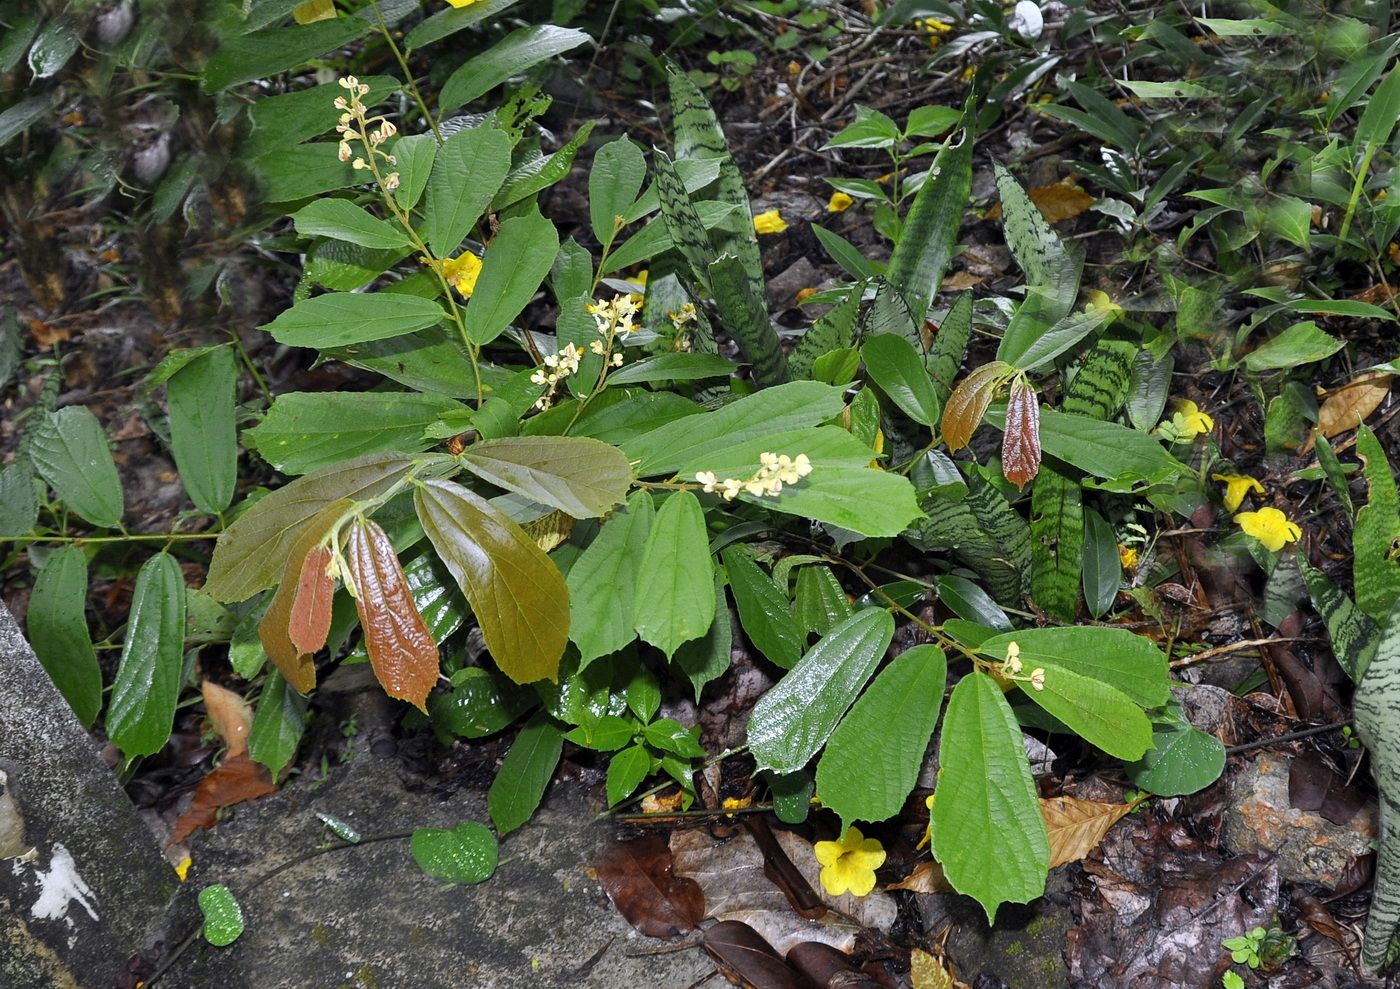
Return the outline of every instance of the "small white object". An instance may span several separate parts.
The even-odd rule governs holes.
[[[1040,7],[1032,0],[1019,0],[1008,20],[1008,25],[1018,34],[1025,39],[1032,40],[1039,38],[1043,32],[1044,20]]]

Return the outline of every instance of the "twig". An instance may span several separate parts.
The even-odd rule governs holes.
[[[1351,724],[1350,719],[1323,725],[1315,726],[1305,729],[1226,748],[1227,755],[1232,755],[1256,749],[1303,739],[1336,730]]]

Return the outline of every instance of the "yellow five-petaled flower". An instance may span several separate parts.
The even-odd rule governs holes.
[[[435,263],[444,279],[450,284],[464,297],[471,297],[482,268],[482,260],[470,251],[466,251],[456,258],[446,259]]]
[[[1272,507],[1266,507],[1254,512],[1245,512],[1235,515],[1234,519],[1245,533],[1260,542],[1264,547],[1272,552],[1278,552],[1288,543],[1295,541],[1301,536],[1301,529],[1280,510]]]
[[[849,892],[857,896],[867,896],[875,887],[875,871],[886,861],[886,853],[878,840],[865,838],[857,827],[851,826],[838,841],[819,841],[814,844],[815,857],[822,866],[819,877],[823,889],[831,896],[839,896]]]
[[[1223,498],[1223,505],[1227,512],[1233,512],[1239,508],[1247,494],[1252,493],[1262,496],[1266,493],[1262,484],[1256,478],[1237,474],[1213,474],[1211,479],[1226,484],[1226,489]]]
[[[1190,400],[1180,400],[1170,422],[1172,431],[1179,441],[1190,441],[1203,434],[1208,433],[1214,428],[1214,422],[1211,416],[1201,411],[1195,402]]]

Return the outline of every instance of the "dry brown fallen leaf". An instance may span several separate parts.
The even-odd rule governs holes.
[[[1100,844],[1109,829],[1136,806],[1136,804],[1111,804],[1062,796],[1040,799],[1042,814],[1046,824],[1051,851],[1049,868],[1080,860]]]
[[[1374,372],[1360,375],[1344,386],[1330,393],[1319,407],[1317,432],[1329,439],[1343,432],[1353,429],[1373,413],[1390,390],[1394,376],[1383,372]],[[1309,436],[1303,450],[1304,454],[1310,452],[1315,444],[1315,436]]]
[[[1034,187],[1027,190],[1027,195],[1049,223],[1056,223],[1075,218],[1084,212],[1098,200],[1077,185],[1072,178],[1066,178],[1054,184]],[[996,203],[987,212],[985,218],[989,220],[1001,219],[1001,203]]]
[[[891,890],[898,889],[916,893],[935,893],[950,892],[954,890],[947,880],[940,863],[930,859],[919,863],[905,879],[886,887]]]
[[[248,736],[253,720],[253,710],[240,694],[205,679],[202,683],[201,690],[208,717],[215,731],[227,746],[226,760],[234,759],[247,752]]]
[[[913,948],[911,954],[911,976],[913,989],[966,989],[965,984],[955,980],[952,974],[939,958],[918,948]]]
[[[692,880],[677,874],[676,862],[664,840],[653,834],[633,840],[613,842],[604,849],[596,864],[596,876],[619,912],[639,932],[650,937],[663,938],[689,933],[706,914],[706,901],[700,886]]]
[[[217,822],[217,810],[274,793],[276,789],[266,768],[243,755],[225,761],[198,783],[191,808],[177,819],[169,843],[174,844],[184,840],[197,829],[213,827]]]
[[[856,935],[861,927],[885,930],[896,920],[897,906],[892,896],[878,892],[859,898],[849,893],[835,898],[825,895],[819,884],[820,867],[808,841],[789,831],[775,829],[775,836],[794,864],[831,909],[821,921],[808,921],[797,915],[782,892],[764,874],[764,856],[747,831],[720,845],[701,830],[674,832],[671,839],[676,875],[694,879],[704,891],[707,915],[718,920],[738,920],[754,928],[781,955],[802,941],[820,941],[848,954],[854,948]],[[843,919],[843,914],[855,919],[855,924]]]
[[[986,279],[967,271],[957,271],[945,278],[941,285],[940,290],[944,292],[959,292],[978,286]]]

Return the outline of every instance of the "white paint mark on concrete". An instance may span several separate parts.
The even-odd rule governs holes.
[[[68,917],[69,903],[76,901],[95,922],[99,919],[93,905],[95,898],[90,888],[78,873],[73,857],[62,843],[55,843],[48,871],[36,870],[36,877],[40,887],[39,898],[31,909],[31,915],[38,920],[66,919],[72,928],[72,920]]]

